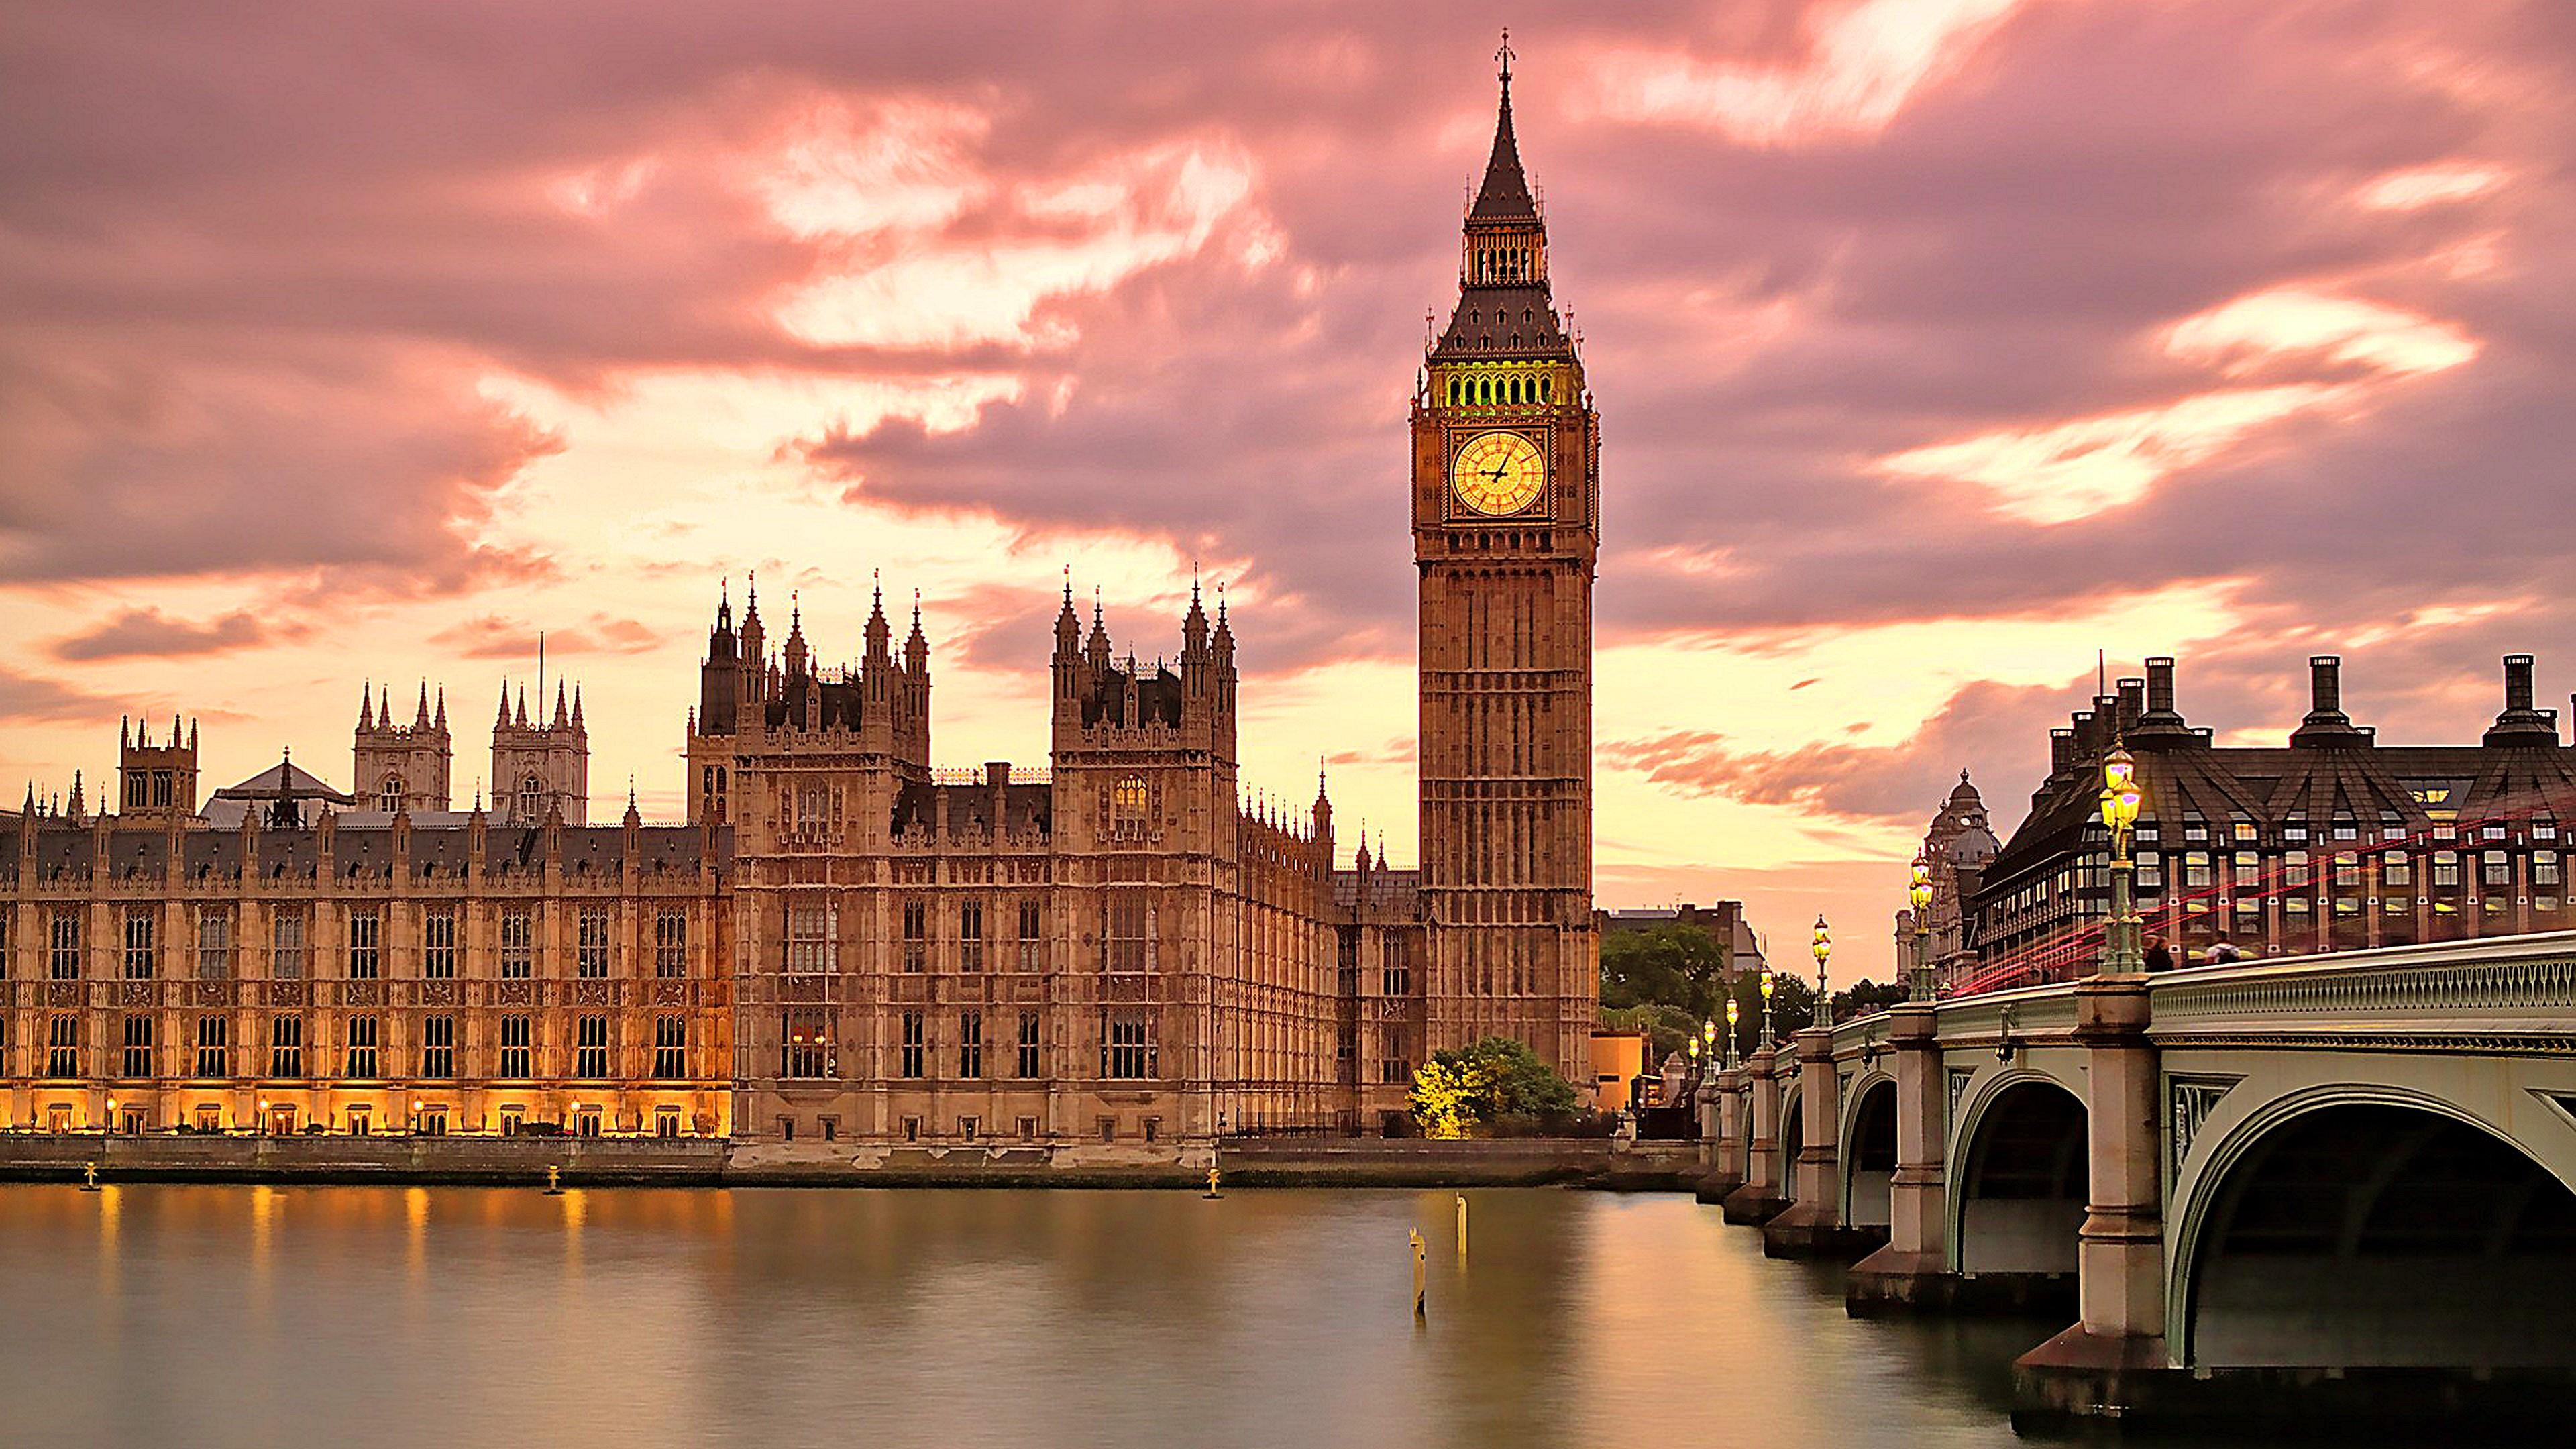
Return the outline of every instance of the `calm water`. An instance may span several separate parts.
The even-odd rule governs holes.
[[[1238,1191],[1215,1203],[1181,1193],[604,1190],[548,1198],[528,1189],[0,1187],[0,1441],[10,1445],[713,1445],[1546,1445],[1975,1446],[2012,1444],[2004,1402],[2009,1359],[2057,1325],[1856,1323],[1843,1315],[1835,1272],[1762,1259],[1756,1235],[1683,1198],[1543,1190],[1472,1192],[1470,1258],[1458,1263],[1451,1193]],[[1408,1228],[1429,1242],[1429,1313],[1411,1316]]]

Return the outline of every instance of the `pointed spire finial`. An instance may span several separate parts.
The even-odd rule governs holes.
[[[1511,63],[1516,57],[1509,43],[1509,33],[1507,25],[1501,31],[1501,44],[1495,55],[1499,70],[1499,78],[1506,95],[1511,77]]]

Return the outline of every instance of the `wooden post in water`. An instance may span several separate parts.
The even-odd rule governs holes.
[[[1458,1259],[1462,1267],[1467,1262],[1469,1242],[1468,1229],[1468,1201],[1461,1192],[1456,1195],[1456,1246]]]
[[[1425,1313],[1426,1279],[1427,1264],[1425,1242],[1417,1228],[1409,1232],[1413,1263],[1414,1312],[1418,1318]]]

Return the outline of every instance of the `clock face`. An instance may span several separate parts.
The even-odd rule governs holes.
[[[1460,501],[1475,512],[1491,516],[1515,514],[1529,507],[1539,496],[1547,480],[1544,456],[1534,441],[1517,432],[1491,431],[1475,435],[1459,450],[1452,467],[1452,487]]]

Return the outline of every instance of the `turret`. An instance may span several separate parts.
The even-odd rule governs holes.
[[[121,722],[118,790],[115,799],[118,816],[133,821],[170,823],[195,815],[198,779],[198,757],[192,736],[182,744],[181,720],[174,716],[168,738],[157,746],[151,741],[148,722],[129,729]]]

